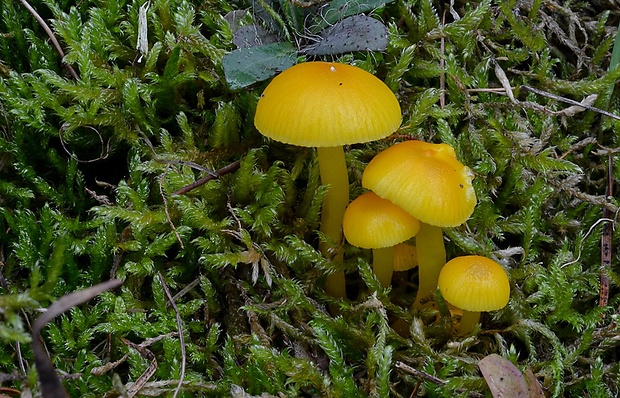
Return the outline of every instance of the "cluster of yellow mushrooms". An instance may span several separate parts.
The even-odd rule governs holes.
[[[420,309],[431,301],[437,286],[447,302],[463,310],[459,328],[460,333],[467,333],[478,323],[480,311],[498,310],[508,303],[510,292],[508,276],[502,267],[494,261],[480,256],[464,256],[453,259],[447,263],[442,228],[460,226],[472,215],[476,202],[472,171],[457,160],[454,149],[446,144],[436,144],[413,140],[398,143],[381,152],[370,161],[363,173],[362,185],[367,191],[349,203],[349,181],[343,146],[386,138],[400,127],[402,117],[399,103],[392,91],[379,79],[360,68],[345,64],[325,62],[306,62],[287,69],[271,81],[258,101],[254,125],[264,135],[272,139],[297,146],[316,147],[322,184],[330,185],[321,212],[321,231],[325,238],[320,245],[321,252],[333,262],[342,262],[342,251],[329,249],[342,243],[343,232],[349,244],[372,250],[374,273],[384,287],[390,285],[395,263],[399,265],[414,248],[405,243],[415,237],[415,251],[419,270],[419,286],[414,307]],[[345,280],[343,272],[335,272],[327,277],[326,291],[336,297],[345,297]]]

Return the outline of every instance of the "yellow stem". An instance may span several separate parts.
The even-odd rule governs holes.
[[[321,213],[321,220],[320,231],[338,246],[342,243],[342,221],[345,210],[349,202],[349,185],[348,176],[343,147],[321,147],[317,148],[319,167],[322,184],[329,185],[329,190],[324,200]],[[326,287],[327,293],[334,297],[346,297],[344,271],[338,271],[327,276]],[[325,257],[336,263],[340,263],[344,260],[340,249],[335,253],[330,253],[329,244],[321,241],[319,248]]]
[[[441,268],[446,264],[446,255],[442,229],[439,227],[429,225],[425,223],[421,223],[421,227],[416,237],[416,243],[418,262],[419,282],[419,286],[415,302],[412,307],[416,309],[421,309],[428,306],[433,301],[427,301],[436,289],[439,275]]]
[[[458,335],[467,335],[471,333],[474,328],[479,322],[480,316],[480,312],[470,311],[463,310],[463,313],[460,322],[458,330]]]
[[[374,273],[384,289],[390,286],[393,272],[394,256],[394,250],[392,245],[392,247],[373,249],[373,269]]]

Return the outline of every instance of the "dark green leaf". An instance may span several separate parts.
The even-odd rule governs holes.
[[[302,50],[304,53],[315,56],[322,55],[332,55],[356,51],[384,51],[387,46],[387,28],[383,23],[373,18],[362,15],[357,15],[345,19],[322,31],[319,35],[321,38],[318,42]]]
[[[267,45],[235,50],[225,55],[222,62],[227,83],[231,89],[235,90],[240,89],[269,78],[282,71],[294,65],[296,58],[296,51],[290,43],[276,43]]]

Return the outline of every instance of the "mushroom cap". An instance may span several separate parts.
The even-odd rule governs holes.
[[[438,287],[446,301],[462,310],[478,312],[498,310],[506,306],[510,296],[510,286],[508,277],[504,269],[496,262],[483,256],[469,255],[454,258],[446,263],[439,274]]]
[[[351,202],[345,211],[343,219],[343,231],[347,240],[354,246],[370,249],[390,247],[402,242],[416,235],[420,227],[420,222],[401,208],[371,192],[366,192]]]
[[[263,92],[257,104],[254,122],[257,129],[264,135],[277,141],[299,146],[314,147],[332,147],[381,139],[393,133],[400,125],[402,116],[399,103],[394,94],[381,80],[361,68],[345,64],[329,62],[305,62],[287,69],[273,79]]]
[[[469,168],[458,161],[454,149],[446,144],[436,144],[413,140],[399,143],[388,148],[377,155],[368,163],[363,175],[362,186],[371,190],[381,197],[390,200],[424,223],[440,227],[453,227],[464,223],[472,214],[476,204],[476,196],[472,185],[473,173]]]

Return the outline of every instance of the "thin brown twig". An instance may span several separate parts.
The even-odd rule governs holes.
[[[208,175],[180,189],[173,193],[173,195],[180,195],[185,194],[190,191],[198,187],[203,185],[207,182],[226,174],[236,170],[240,167],[240,159],[214,172],[217,176],[217,177],[212,174],[208,174]]]
[[[19,0],[20,2],[37,21],[49,37],[60,56],[61,56],[63,65],[66,67],[74,79],[79,80],[79,76],[75,70],[64,60],[65,55],[63,50],[51,29],[45,21],[29,3],[25,0]]]
[[[440,109],[445,109],[445,69],[444,71],[445,63],[445,58],[444,60],[445,52],[445,38],[441,36],[440,45],[440,51],[442,56],[440,59],[440,74],[439,78],[440,90],[439,95]],[[445,19],[446,13],[445,9],[442,18],[442,26],[445,25]]]
[[[190,291],[196,286],[200,283],[200,279],[196,278],[177,293],[174,295],[173,300],[175,302]]]
[[[488,88],[471,88],[467,89],[467,92],[471,93],[475,93],[480,92],[489,93],[506,94],[506,89],[502,87],[490,87]]]
[[[139,353],[141,357],[150,362],[147,367],[136,381],[132,383],[128,383],[129,386],[126,390],[126,395],[128,398],[132,398],[139,394],[144,387],[157,370],[158,366],[157,360],[153,352],[146,348],[132,342],[120,336],[121,343],[122,342]]]
[[[572,105],[584,108],[588,110],[593,111],[612,118],[620,121],[620,116],[613,114],[602,109],[598,108],[567,98],[556,95],[542,90],[536,89],[526,85],[521,85],[520,88],[525,91],[526,91],[552,99]]]
[[[602,227],[601,242],[601,269],[600,282],[599,303],[599,307],[603,307],[607,306],[609,298],[609,279],[608,272],[611,268],[612,256],[612,243],[611,222],[604,222]],[[608,202],[613,195],[613,166],[612,155],[608,154],[608,177],[606,192],[606,198]],[[602,214],[602,218],[611,218],[611,213],[608,208],[603,208]]]
[[[178,331],[178,333],[181,351],[181,366],[178,384],[173,394],[173,398],[177,397],[182,387],[184,380],[185,375],[186,357],[185,345],[181,317],[173,297],[172,297],[171,293],[160,271],[157,274],[163,289],[169,302],[175,313]]]
[[[104,365],[93,368],[90,373],[96,376],[101,376],[105,374],[114,369],[125,362],[131,354],[127,353],[119,359],[115,361],[105,363]],[[179,333],[175,331],[162,335],[151,338],[147,338],[141,343],[136,346],[146,348],[166,338],[174,337]]]
[[[446,385],[448,381],[441,379],[422,371],[416,369],[402,362],[398,361],[395,364],[396,368],[404,371],[422,379],[426,380],[438,385]],[[476,398],[483,398],[485,395],[472,391],[467,391],[468,396]],[[461,392],[465,392],[467,390],[461,389],[457,389]]]

